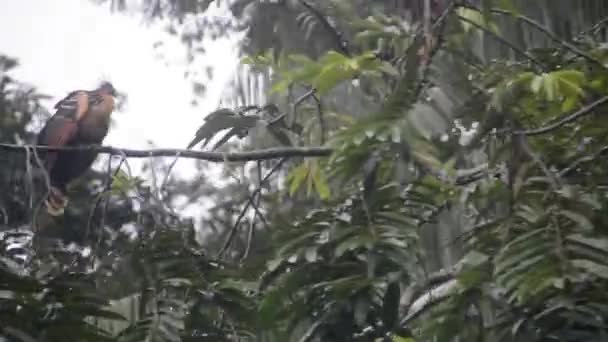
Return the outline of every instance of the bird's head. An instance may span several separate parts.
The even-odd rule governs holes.
[[[118,94],[112,83],[111,83],[107,81],[103,81],[98,88],[98,91],[102,93],[108,94],[114,97],[116,97]]]

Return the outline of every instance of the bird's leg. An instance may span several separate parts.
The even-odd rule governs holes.
[[[46,206],[47,206],[47,210],[51,215],[56,216],[63,214],[64,210],[68,203],[68,200],[66,196],[64,196],[61,190],[54,186],[51,186],[50,191],[48,198],[45,202]]]
[[[58,204],[65,207],[66,206],[68,202],[68,198],[64,195],[62,191],[55,187],[51,187],[51,193],[54,195],[53,200],[58,202]]]

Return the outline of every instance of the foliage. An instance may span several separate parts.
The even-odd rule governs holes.
[[[229,130],[212,149],[230,150],[235,136],[248,148],[282,145],[330,145],[335,151],[327,160],[302,159],[244,166],[227,165],[224,170],[236,180],[224,183],[173,181],[159,191],[122,171],[115,172],[108,190],[94,193],[106,202],[108,211],[98,212],[105,239],[77,267],[55,254],[34,254],[31,248],[10,245],[17,235],[5,234],[0,285],[0,334],[18,340],[54,340],[58,329],[70,329],[73,340],[218,341],[598,341],[606,338],[608,269],[607,202],[605,171],[607,143],[602,114],[608,101],[608,51],[605,46],[607,6],[599,0],[576,4],[517,1],[427,2],[430,13],[419,6],[405,7],[386,0],[365,7],[358,1],[293,1],[269,2],[235,1],[231,10],[248,16],[250,44],[244,49],[250,70],[268,75],[269,103],[246,103],[209,114],[189,147],[202,143],[204,148],[224,130]],[[176,214],[172,208],[180,196],[195,204],[204,197],[213,199],[198,240],[192,223]],[[5,217],[22,217],[5,225],[15,227],[28,221],[27,191],[3,196]],[[167,1],[182,13],[201,13],[211,2]],[[0,107],[14,123],[20,110],[14,97],[3,95]],[[2,185],[15,183],[7,170],[2,169]],[[123,231],[128,224],[136,227],[131,237]],[[26,253],[28,262],[20,265],[18,255]],[[93,293],[107,285],[116,291]],[[93,196],[82,188],[80,196]]]

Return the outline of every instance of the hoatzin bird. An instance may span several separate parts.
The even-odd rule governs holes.
[[[115,107],[114,97],[118,94],[112,84],[104,81],[97,89],[91,91],[83,90],[73,91],[55,105],[56,112],[46,123],[38,135],[37,144],[40,145],[58,147],[82,145],[94,145],[101,144],[108,132],[111,114]],[[45,200],[47,211],[54,216],[61,215],[67,205],[66,189],[70,182],[84,174],[94,162],[98,153],[94,151],[50,151],[46,153],[44,160],[45,167],[49,177],[50,183],[49,195]]]

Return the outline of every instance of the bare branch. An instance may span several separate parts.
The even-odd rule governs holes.
[[[579,56],[584,58],[593,63],[599,66],[603,69],[607,69],[606,68],[603,63],[589,54],[572,44],[567,41],[562,39],[554,33],[544,26],[532,19],[526,16],[520,14],[505,10],[495,8],[490,10],[493,13],[511,16],[520,21],[524,22],[529,25],[546,34],[550,39],[566,48],[574,53]]]
[[[553,190],[557,191],[561,186],[561,180],[558,175],[551,171],[538,153],[534,152],[524,136],[516,136],[517,139],[523,152],[527,154],[541,169],[546,176],[550,183]]]
[[[248,199],[253,207],[255,212],[252,219],[250,223],[248,235],[247,240],[246,248],[241,258],[241,262],[247,258],[250,252],[252,242],[255,230],[255,221],[256,213],[260,218],[260,219],[264,224],[266,229],[269,227],[265,220],[263,215],[260,213],[259,209],[262,191],[257,193],[257,196],[249,196]],[[258,161],[256,167],[257,165],[257,183],[258,187],[262,188],[262,170],[260,161]],[[256,202],[257,203],[253,203],[254,197]]]
[[[297,113],[297,109],[304,101],[312,96],[316,93],[316,89],[315,88],[311,88],[311,89],[297,99],[296,100],[292,106],[293,116],[293,120],[295,123]],[[284,119],[287,114],[287,112],[285,112],[273,119],[268,123],[269,127],[276,124],[283,119]]]
[[[591,155],[588,155],[580,158],[576,160],[571,164],[567,167],[559,172],[559,175],[562,177],[567,175],[581,165],[581,164],[593,161],[605,153],[608,152],[608,146],[605,146],[596,152]]]
[[[511,49],[533,63],[541,70],[546,70],[545,65],[531,55],[516,46],[501,36],[490,30],[486,28],[474,21],[462,16],[458,15],[458,19],[459,19],[472,25],[495,38],[498,41]]]
[[[218,252],[216,257],[219,258],[224,254],[231,244],[236,235],[236,232],[241,221],[248,209],[252,202],[253,201],[249,200],[243,208],[240,213],[228,236],[219,252]],[[270,177],[273,173],[280,169],[280,168],[287,159],[283,158],[267,173],[261,181],[258,187],[254,191],[249,198],[250,199],[255,196],[262,190],[262,186]]]
[[[247,152],[229,152],[225,153],[221,152],[197,151],[181,149],[150,149],[146,150],[126,149],[109,146],[104,146],[92,145],[73,147],[58,147],[27,145],[11,144],[4,143],[0,145],[0,150],[24,152],[28,148],[40,151],[94,151],[103,154],[111,154],[124,155],[130,158],[174,157],[178,155],[183,158],[197,159],[213,162],[239,162],[300,157],[327,157],[334,151],[330,148],[324,147],[297,147],[293,148],[285,147],[272,148]]]
[[[604,26],[608,24],[608,17],[601,20],[594,25],[590,28],[583,31],[578,34],[576,38],[581,39],[581,37],[590,34],[594,34],[600,29]]]

